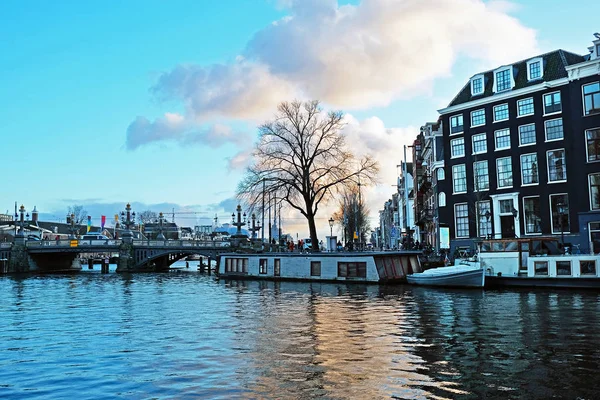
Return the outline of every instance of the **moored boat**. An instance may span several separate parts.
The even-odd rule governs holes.
[[[410,284],[431,286],[454,287],[476,287],[483,288],[485,281],[485,270],[477,266],[463,265],[449,266],[429,269],[420,273],[415,273],[407,276],[407,280]]]
[[[600,288],[600,254],[575,254],[563,253],[559,241],[554,238],[535,237],[537,238],[503,239],[483,240],[478,246],[478,253],[476,259],[468,260],[462,260],[461,264],[484,269],[486,273],[485,287],[515,286],[538,287],[589,288]]]
[[[298,253],[285,252],[273,253],[226,253],[220,255],[218,265],[218,275],[222,278],[238,279],[242,278],[259,279],[284,280],[323,281],[371,283],[406,282],[406,276],[416,272],[422,272],[418,256],[420,252],[416,251],[382,252],[367,251],[369,252],[332,252]]]

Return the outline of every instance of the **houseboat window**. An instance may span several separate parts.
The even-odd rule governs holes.
[[[556,265],[557,271],[557,275],[571,275],[571,262],[569,261],[557,261]]]
[[[281,264],[280,259],[274,259],[274,276],[280,276],[280,274]]]
[[[247,273],[248,269],[248,259],[246,258],[228,258],[226,259],[225,268],[225,272]]]
[[[517,251],[518,249],[518,242],[516,241],[509,241],[505,243],[505,251]]]
[[[362,278],[366,278],[366,262],[338,262],[338,277],[347,277],[352,278],[357,277]]]
[[[596,265],[595,261],[591,260],[584,260],[580,261],[580,274],[583,275],[596,275]]]
[[[321,276],[321,262],[319,261],[311,261],[311,276]]]
[[[529,251],[529,242],[521,242],[521,250],[525,252]]]
[[[491,250],[491,243],[489,242],[483,242],[480,247],[480,251],[483,252],[490,252]]]
[[[259,274],[267,274],[267,270],[268,260],[266,259],[259,259]]]
[[[498,252],[499,251],[503,251],[503,243],[501,242],[492,242],[492,251]]]
[[[536,261],[535,263],[534,261],[535,275],[548,275],[548,262],[544,261]]]

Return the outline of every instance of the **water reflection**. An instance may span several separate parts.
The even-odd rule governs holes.
[[[0,309],[0,398],[95,398],[116,396],[126,398],[199,398],[364,399],[397,398],[409,399],[550,398],[595,398],[594,376],[599,366],[600,356],[594,334],[599,329],[600,294],[593,292],[522,290],[517,291],[439,290],[418,287],[253,281],[217,281],[195,272],[175,272],[164,274],[88,274],[18,278],[0,277],[0,290],[4,296]]]

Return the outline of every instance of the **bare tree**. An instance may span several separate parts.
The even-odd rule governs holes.
[[[360,243],[366,243],[367,235],[371,230],[368,218],[369,210],[363,202],[357,187],[349,187],[342,193],[342,197],[339,201],[339,209],[334,213],[332,218],[341,226],[346,237],[346,242],[353,243],[354,232],[360,233]]]
[[[152,223],[156,221],[157,221],[158,217],[156,212],[149,210],[148,210],[141,212],[139,215],[139,219],[143,224]]]
[[[315,218],[321,204],[329,200],[332,193],[357,183],[359,179],[365,184],[374,183],[378,169],[378,164],[372,157],[367,156],[359,160],[346,148],[344,137],[341,133],[343,126],[343,113],[339,111],[324,113],[318,101],[301,102],[294,101],[281,103],[273,120],[266,122],[259,127],[260,133],[259,140],[254,153],[254,162],[248,169],[245,177],[238,187],[238,196],[253,207],[259,207],[266,193],[281,199],[292,208],[297,210],[307,219],[313,250],[319,250]]]
[[[82,205],[74,205],[68,207],[68,216],[73,215],[74,215],[74,221],[75,225],[80,225],[84,223],[87,219],[88,212],[84,209]]]

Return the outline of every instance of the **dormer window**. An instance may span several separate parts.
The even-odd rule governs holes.
[[[529,81],[540,79],[543,77],[543,59],[540,57],[527,61],[527,77]]]
[[[484,76],[482,75],[475,75],[471,80],[471,92],[472,96],[480,95],[484,93]]]
[[[496,93],[512,89],[513,86],[512,69],[511,67],[505,67],[494,71],[495,82],[494,83],[495,88],[494,92]]]

